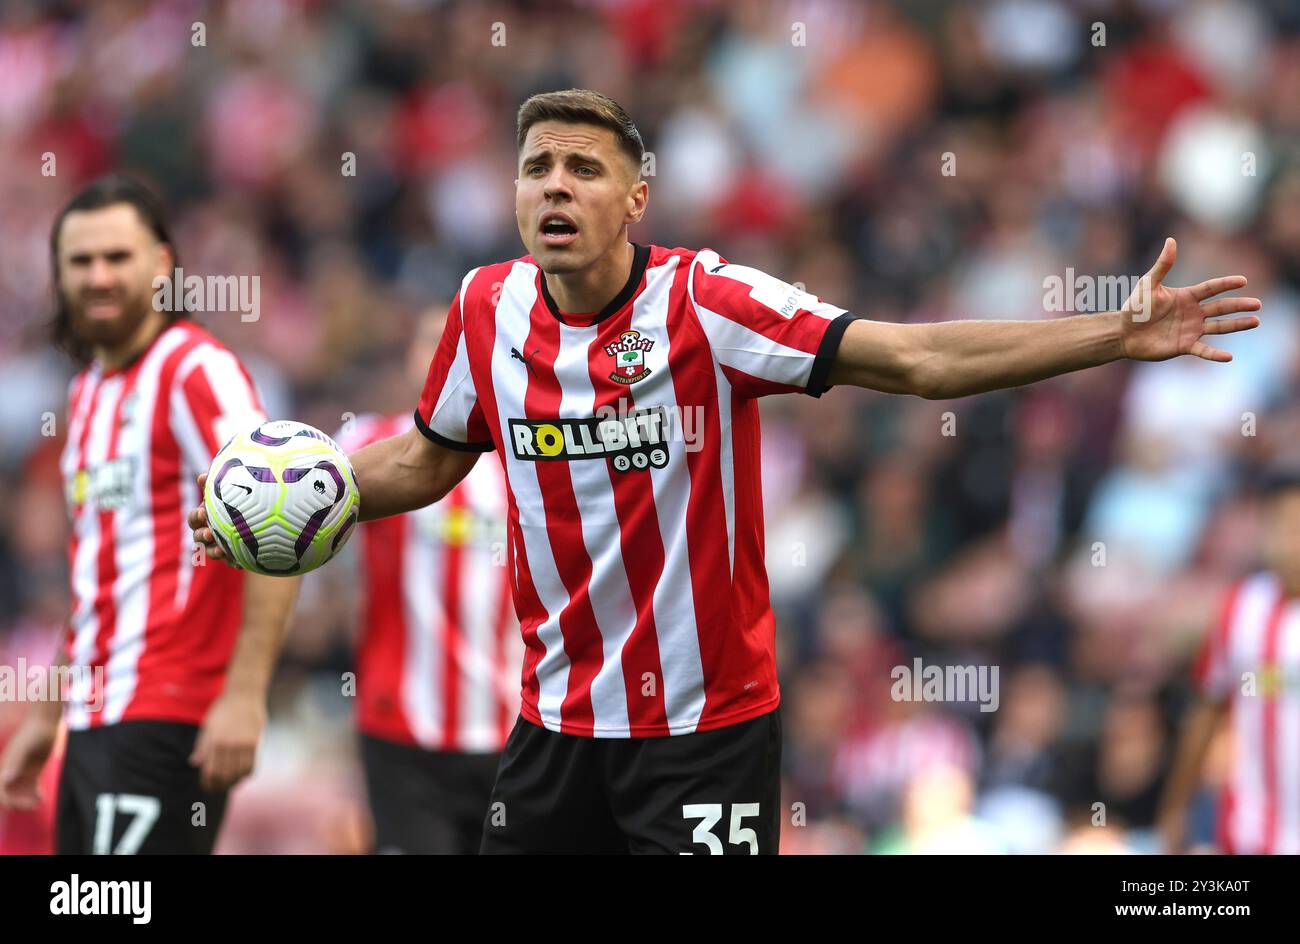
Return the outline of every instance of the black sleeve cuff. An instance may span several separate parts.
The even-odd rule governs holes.
[[[860,319],[856,315],[846,312],[832,321],[826,330],[815,357],[807,385],[804,392],[813,397],[818,398],[831,387],[826,382],[828,378],[845,331],[851,322]]]
[[[484,452],[493,451],[495,446],[492,441],[468,443],[456,441],[443,436],[432,430],[425,422],[417,409],[414,414],[414,420],[417,427],[424,436],[439,446],[460,452]]]

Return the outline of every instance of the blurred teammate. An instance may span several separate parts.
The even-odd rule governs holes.
[[[780,734],[774,626],[763,562],[758,396],[799,392],[819,396],[834,383],[940,399],[1011,387],[1124,357],[1159,360],[1185,353],[1227,361],[1199,338],[1256,326],[1253,315],[1207,323],[1206,317],[1258,309],[1255,298],[1201,302],[1246,283],[1236,276],[1176,290],[1162,285],[1177,250],[1171,239],[1124,311],[1036,322],[963,322],[909,325],[862,320],[763,272],[728,262],[712,251],[630,244],[627,228],[643,219],[648,198],[641,137],[623,108],[599,93],[575,90],[533,96],[518,115],[517,225],[529,255],[472,270],[463,280],[417,409],[416,430],[374,444],[353,455],[365,518],[418,509],[446,495],[484,451],[498,451],[509,487],[510,570],[526,648],[521,713],[505,749],[484,830],[484,852],[776,853],[778,846]],[[212,551],[201,508],[189,518]]]
[[[1228,784],[1218,800],[1217,843],[1223,851],[1238,854],[1300,854],[1300,521],[1300,471],[1274,475],[1266,489],[1267,513],[1266,568],[1235,583],[1228,592],[1217,620],[1205,637],[1193,674],[1198,698],[1186,717],[1162,807],[1160,826],[1168,853],[1185,851],[1187,813],[1198,787],[1210,743],[1224,722],[1230,719],[1233,748]]]
[[[51,700],[33,705],[0,759],[0,805],[27,809],[40,801],[36,783],[56,738],[61,711],[70,729],[57,801],[55,846],[60,853],[209,853],[214,846],[230,787],[250,771],[265,718],[265,693],[274,656],[297,593],[297,579],[263,578],[207,562],[192,541],[183,512],[200,500],[194,481],[233,431],[265,418],[247,372],[233,354],[185,315],[154,306],[154,278],[171,278],[178,263],[161,207],[147,190],[126,178],[107,178],[90,185],[69,203],[52,227],[51,256],[57,302],[55,342],[83,368],[71,384],[61,467],[72,528],[69,550],[71,605],[64,662],[72,671],[65,702]]]
[[[518,683],[522,652],[506,564],[506,486],[499,463],[480,463],[441,501],[411,513],[366,523],[360,530],[364,597],[357,661],[358,728],[378,852],[477,854],[500,754],[519,709]],[[350,452],[413,428],[412,415],[360,417],[336,439]],[[446,309],[426,313],[407,357],[414,384],[421,384],[446,323]]]

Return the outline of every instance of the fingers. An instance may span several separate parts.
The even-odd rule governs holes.
[[[203,545],[209,558],[220,560],[225,559],[225,555],[208,524],[208,520],[205,506],[201,506],[190,511],[187,516],[187,523],[193,533],[193,538],[196,543]]]
[[[210,756],[203,766],[200,777],[202,788],[209,792],[222,792],[228,790],[249,774],[252,770],[256,751],[248,747],[228,746],[216,748],[210,752]]]
[[[1194,344],[1189,353],[1203,359],[1215,362],[1224,363],[1231,362],[1233,358],[1231,354],[1223,350],[1211,347],[1203,342],[1198,341]]]
[[[1203,327],[1203,335],[1224,335],[1252,329],[1260,325],[1260,320],[1254,316],[1243,316],[1241,317],[1207,321]]]
[[[11,780],[0,787],[0,809],[8,809],[18,811],[28,811],[38,808],[41,801],[41,796],[35,778],[22,777]]]
[[[1244,297],[1221,299],[1202,305],[1201,309],[1204,315],[1209,318],[1249,311],[1258,311],[1262,306],[1261,300],[1255,298]],[[1230,319],[1230,322],[1210,322],[1206,324],[1207,330],[1211,324],[1221,324],[1240,321],[1243,319]],[[1259,322],[1259,318],[1252,318],[1255,323]]]
[[[1172,268],[1176,260],[1177,248],[1176,242],[1172,237],[1168,237],[1156,262],[1147,275],[1152,285],[1157,286],[1162,284],[1163,279]]]
[[[1199,302],[1224,292],[1243,288],[1247,283],[1247,277],[1238,275],[1210,279],[1189,288]]]
[[[203,491],[208,474],[207,472],[201,472],[197,477],[197,483],[201,493]]]
[[[206,726],[201,727],[193,749],[188,761],[191,766],[200,767],[204,765],[207,759],[209,738]]]

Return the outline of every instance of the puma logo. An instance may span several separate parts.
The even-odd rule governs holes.
[[[512,359],[518,359],[523,363],[530,374],[535,377],[536,375],[530,360],[539,352],[540,348],[536,349],[526,357],[521,354],[517,349],[511,347],[511,355]]]

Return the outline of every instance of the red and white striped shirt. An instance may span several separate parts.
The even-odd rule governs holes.
[[[506,488],[501,468],[496,461],[481,461],[443,500],[412,513],[367,522],[361,526],[364,603],[357,657],[358,727],[364,734],[430,750],[473,752],[500,752],[519,712],[519,669],[523,656],[506,565]],[[336,439],[347,452],[408,431],[413,424],[410,414],[396,417],[360,417]]]
[[[67,440],[60,460],[72,525],[69,558],[72,609],[68,629],[68,665],[77,667],[65,714],[70,728],[78,729],[136,719],[167,720],[198,724],[221,689],[241,618],[243,574],[219,562],[194,566],[195,544],[184,516],[200,499],[195,479],[233,432],[265,418],[250,378],[240,361],[200,326],[184,319],[164,328],[143,353],[122,369],[104,372],[97,363],[77,375],[70,386]]]
[[[469,272],[455,299],[416,414],[420,430],[444,447],[499,450],[509,488],[510,568],[525,647],[522,715],[552,730],[597,737],[637,737],[687,733],[733,725],[771,711],[779,704],[773,620],[764,565],[757,396],[798,390],[820,396],[850,315],[758,270],[726,263],[715,252],[638,246],[628,285],[603,311],[589,317],[560,314],[531,256]]]
[[[1219,839],[1227,851],[1240,854],[1300,854],[1300,598],[1288,598],[1280,581],[1273,573],[1261,572],[1241,580],[1230,590],[1217,625],[1206,638],[1195,669],[1195,680],[1203,695],[1214,700],[1229,699],[1234,750],[1230,780],[1219,807]]]

